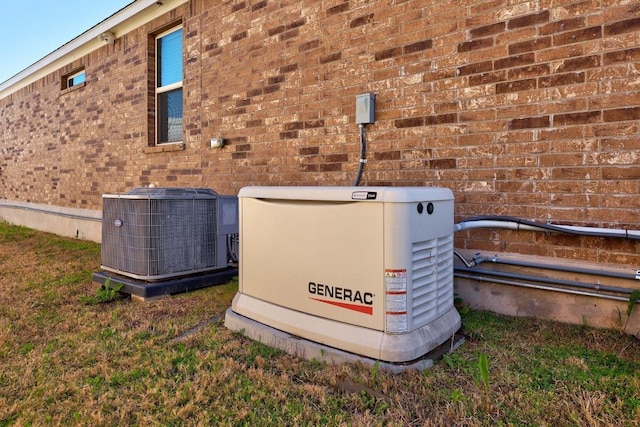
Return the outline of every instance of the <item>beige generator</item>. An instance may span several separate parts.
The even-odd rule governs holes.
[[[454,205],[452,191],[442,188],[383,187],[244,187],[239,193],[239,290],[227,312],[225,323],[230,329],[247,331],[249,323],[275,329],[293,337],[379,361],[401,363],[417,360],[452,337],[460,326],[460,317],[453,305],[453,229]],[[279,339],[271,339],[264,343],[292,351],[291,346]],[[264,342],[267,334],[258,331],[247,335]]]

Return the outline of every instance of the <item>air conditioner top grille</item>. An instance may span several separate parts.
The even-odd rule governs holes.
[[[136,187],[124,194],[128,196],[152,197],[155,199],[168,199],[185,198],[189,199],[198,198],[215,198],[219,195],[214,190],[207,188],[183,188],[161,187]]]

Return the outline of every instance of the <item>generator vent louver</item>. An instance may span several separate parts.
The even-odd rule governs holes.
[[[412,244],[412,266],[413,288],[412,302],[413,310],[413,323],[414,327],[424,326],[450,309],[453,304],[452,296],[453,292],[453,234]]]
[[[137,188],[123,195],[103,195],[103,219],[101,265],[103,269],[138,279],[158,280],[228,267],[227,235],[237,233],[237,198],[221,196],[209,189],[169,188]]]

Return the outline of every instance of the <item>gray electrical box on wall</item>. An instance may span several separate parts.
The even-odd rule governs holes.
[[[375,122],[375,93],[365,93],[363,94],[356,95],[356,114],[355,120],[356,124],[370,124]]]

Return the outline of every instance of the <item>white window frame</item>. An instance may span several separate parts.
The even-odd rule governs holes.
[[[86,69],[82,68],[70,74],[63,76],[62,83],[62,90],[72,90],[86,85]],[[76,84],[73,84],[74,79],[84,74],[84,80]]]
[[[155,94],[155,145],[177,144],[182,143],[182,138],[178,141],[159,141],[159,95],[176,89],[183,88],[183,80],[164,86],[158,86],[158,71],[160,67],[159,61],[160,57],[160,53],[158,50],[158,40],[167,35],[184,28],[181,24],[156,35],[154,42],[155,44],[155,74],[154,78]],[[182,118],[184,118],[184,90],[182,99],[183,105],[183,111]],[[184,124],[181,125],[182,136],[184,136]],[[184,67],[184,53],[183,54],[182,63],[182,67]],[[184,80],[184,68],[182,70],[182,77]],[[184,50],[184,42],[182,46]]]
[[[68,88],[72,87],[77,86],[86,82],[86,73],[84,69],[67,77],[67,86]],[[77,77],[82,76],[80,75],[84,75],[85,77],[82,82],[81,82],[77,84],[73,84],[73,80]]]

